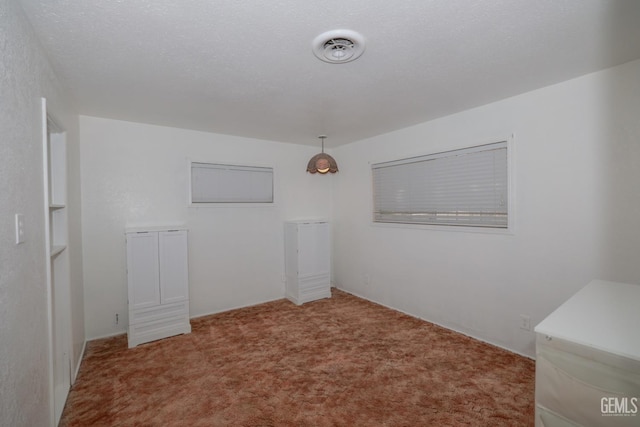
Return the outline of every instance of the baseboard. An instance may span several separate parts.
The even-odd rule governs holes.
[[[239,309],[246,308],[284,299],[285,299],[284,293],[282,296],[276,298],[270,299],[264,301],[252,303],[246,305],[242,305],[210,312],[199,314],[190,314],[190,320],[208,316],[222,313]],[[127,334],[126,330],[120,331],[109,334],[89,338],[85,340],[85,342],[113,337]]]
[[[230,308],[227,308],[216,311],[200,314],[190,316],[190,319],[197,319],[202,317],[206,317],[212,315],[223,313],[239,309],[251,307],[256,306],[267,303],[281,300],[286,299],[285,295],[275,298],[259,302],[251,303],[247,305],[243,305]]]
[[[79,372],[84,356],[86,348],[87,341],[86,338],[83,342],[82,348],[74,371],[73,376],[71,380],[71,384],[72,386],[75,382],[78,376]]]
[[[417,319],[428,322],[441,327],[482,342],[509,352],[526,358],[531,360],[535,360],[535,357],[516,351],[512,349],[471,334],[465,331],[459,330],[447,325],[442,324],[426,318],[421,317],[416,315],[394,307],[388,306],[379,302],[358,294],[358,293],[335,286],[335,288],[341,291],[376,304],[404,314]]]
[[[92,341],[102,339],[109,338],[122,335],[126,335],[126,330],[124,331],[120,331],[113,333],[96,337],[93,337],[86,340],[88,341]]]

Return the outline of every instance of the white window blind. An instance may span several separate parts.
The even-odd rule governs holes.
[[[505,228],[508,226],[508,196],[507,141],[495,143],[372,165],[374,209],[374,221],[385,223],[400,223]]]
[[[273,169],[268,167],[259,167],[191,162],[191,203],[273,203]]]

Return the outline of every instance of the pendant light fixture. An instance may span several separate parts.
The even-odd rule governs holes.
[[[338,172],[338,167],[336,162],[334,158],[328,154],[324,153],[324,140],[326,137],[326,135],[321,135],[317,138],[320,138],[322,142],[322,152],[312,157],[309,162],[307,168],[307,172],[314,174],[316,173],[324,174],[329,173],[334,173]]]

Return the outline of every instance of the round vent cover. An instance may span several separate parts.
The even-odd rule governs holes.
[[[320,60],[331,63],[344,63],[353,61],[363,54],[365,44],[364,39],[359,33],[349,30],[333,30],[321,34],[314,39],[312,44],[314,53]]]

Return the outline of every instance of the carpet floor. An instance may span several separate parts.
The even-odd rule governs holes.
[[[60,426],[385,426],[532,426],[534,418],[534,361],[432,324],[364,300],[334,289],[332,298],[296,306],[285,299],[191,320],[193,333],[144,344],[129,350],[125,335],[88,342],[78,377],[69,395]]]

